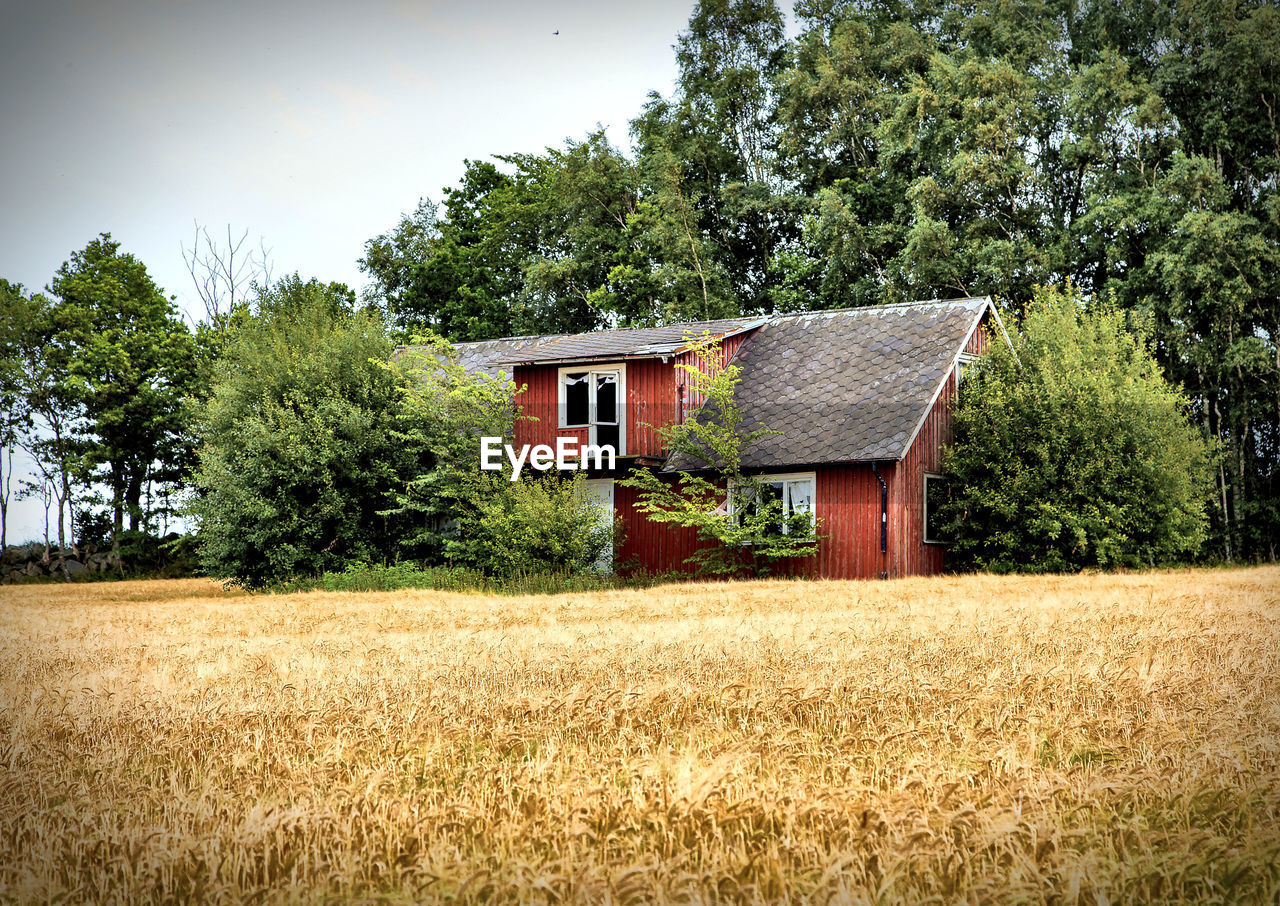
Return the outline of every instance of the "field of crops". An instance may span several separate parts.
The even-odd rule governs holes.
[[[1280,567],[1037,579],[973,577],[866,583],[784,582],[686,586],[551,597],[506,598],[425,592],[248,596],[200,580],[0,588],[0,900],[98,902],[387,901],[848,903],[877,902],[1280,902]]]

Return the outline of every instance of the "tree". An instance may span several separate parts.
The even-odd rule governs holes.
[[[199,460],[189,512],[197,519],[201,566],[211,575],[251,588],[340,568],[348,560],[380,561],[392,557],[400,531],[394,518],[382,514],[394,505],[393,491],[414,473],[418,463],[397,437],[396,415],[400,397],[395,376],[385,366],[393,347],[377,311],[354,311],[354,294],[341,284],[326,284],[292,275],[259,292],[253,317],[233,334],[216,372],[217,380],[199,418]]]
[[[468,373],[457,361],[456,353],[449,343],[436,335],[416,336],[415,345],[399,352],[387,367],[394,374],[400,398],[393,437],[410,454],[415,466],[403,482],[392,488],[393,505],[384,514],[401,520],[401,536],[396,540],[398,557],[440,564],[454,552],[449,545],[458,538],[458,520],[476,511],[476,505],[496,492],[481,470],[480,437],[511,437],[515,417],[516,387],[504,377]]]
[[[60,267],[48,289],[57,299],[49,309],[44,350],[48,357],[49,379],[63,399],[72,402],[84,420],[75,432],[83,444],[83,468],[106,484],[113,518],[113,543],[118,543],[127,516],[129,530],[143,530],[152,514],[142,503],[150,485],[179,483],[190,464],[190,447],[180,441],[188,434],[186,401],[194,383],[196,358],[193,340],[171,299],[167,299],[147,274],[145,266],[104,232]],[[49,412],[60,403],[52,402],[45,407]]]
[[[34,320],[33,302],[25,294],[22,286],[0,278],[0,552],[7,546],[7,521],[13,486],[14,469],[13,460],[15,451],[22,446],[32,425],[31,413],[26,394],[25,365],[26,354],[31,345],[31,332]]]
[[[676,43],[677,89],[671,99],[652,94],[641,115],[631,123],[639,166],[648,174],[646,189],[652,196],[652,224],[664,233],[652,246],[665,253],[660,259],[669,266],[691,267],[701,285],[711,272],[724,272],[736,307],[746,311],[771,311],[779,276],[774,264],[779,251],[799,235],[795,201],[786,194],[787,180],[778,164],[777,81],[787,59],[784,17],[773,0],[701,0]],[[714,250],[714,259],[696,248],[701,243]],[[704,307],[709,309],[710,293],[703,289]]]
[[[1068,288],[1042,290],[1012,334],[1013,349],[996,340],[962,385],[954,425],[954,439],[944,457],[952,495],[940,512],[951,566],[996,571],[1064,571],[1084,568],[1164,564],[1195,557],[1205,536],[1209,454],[1205,442],[1187,417],[1188,398],[1167,382],[1153,356],[1146,328],[1130,326],[1124,313]]]
[[[248,228],[236,239],[228,223],[225,244],[211,236],[208,229],[197,222],[194,227],[194,237],[190,250],[184,245],[181,250],[193,287],[205,310],[204,324],[214,331],[220,331],[248,301],[248,294],[254,286],[265,287],[271,285],[272,267],[270,253],[260,236],[258,249],[244,248],[248,237]]]
[[[618,295],[615,269],[633,261],[627,222],[637,209],[638,186],[636,169],[609,145],[601,129],[581,140],[537,154],[497,155],[496,162],[468,160],[461,184],[445,191],[443,207],[424,200],[391,231],[367,242],[360,266],[372,278],[368,300],[384,307],[396,324],[410,331],[426,327],[456,341],[532,333],[574,332],[647,317],[651,305],[647,299]]]
[[[753,443],[775,432],[763,426],[747,428],[733,393],[741,378],[738,365],[723,365],[718,341],[707,336],[688,339],[695,361],[676,365],[686,372],[693,394],[704,401],[698,411],[681,422],[657,429],[663,448],[669,452],[668,464],[680,470],[676,478],[640,468],[618,483],[638,490],[636,509],[653,522],[694,529],[700,544],[686,561],[706,575],[769,574],[781,561],[811,556],[816,552],[817,527],[811,513],[784,510],[784,503],[758,478],[743,472],[742,455]]]
[[[12,440],[29,454],[40,480],[24,480],[20,494],[23,498],[39,497],[46,506],[46,549],[48,538],[48,511],[56,504],[56,528],[59,550],[77,547],[74,505],[77,493],[84,493],[90,481],[86,464],[85,418],[82,398],[70,375],[70,349],[58,332],[54,305],[42,295],[22,296],[20,292],[10,296],[11,312],[24,320],[10,326],[8,337],[9,352],[15,357],[9,364],[18,419]]]

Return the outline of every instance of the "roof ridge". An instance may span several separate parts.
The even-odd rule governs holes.
[[[832,314],[925,306],[937,306],[971,302],[987,302],[989,297],[978,297],[971,296],[946,299],[918,300],[907,302],[873,304],[869,305],[776,313],[771,316],[761,316],[769,319],[802,317],[814,315]]]
[[[675,329],[688,325],[727,322],[750,323],[756,321],[767,322],[779,319],[913,307],[988,301],[990,297],[977,297],[972,296],[947,299],[920,300],[904,302],[785,312],[778,312],[771,314],[749,314],[720,318],[710,318],[643,327],[609,327],[575,333],[557,333],[518,335],[479,340],[451,342],[454,347],[487,343],[558,339],[596,335],[609,332]],[[405,344],[400,348],[418,348],[411,344]]]

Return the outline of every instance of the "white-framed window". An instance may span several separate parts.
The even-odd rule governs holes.
[[[925,543],[938,544],[945,543],[945,539],[941,536],[939,514],[939,509],[946,500],[948,493],[948,479],[941,475],[926,472],[923,479],[923,539]]]
[[[979,357],[973,353],[961,352],[958,358],[956,366],[956,386],[958,388],[965,378],[972,366],[977,362]]]
[[[618,364],[560,367],[558,375],[558,428],[590,428],[588,443],[600,446],[612,446],[618,455],[624,455],[626,427],[626,364]]]
[[[749,485],[733,489],[729,496],[730,512],[742,512],[758,505],[759,495],[780,502],[781,521],[768,529],[771,533],[790,534],[798,528],[812,534],[816,527],[816,473],[811,472],[755,476],[760,486]],[[806,522],[796,517],[808,517]]]

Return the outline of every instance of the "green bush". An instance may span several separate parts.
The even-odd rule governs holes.
[[[987,355],[966,375],[955,414],[954,439],[944,458],[951,480],[951,499],[941,509],[944,534],[949,540],[948,562],[952,567],[996,571],[1054,571],[1170,563],[1194,556],[1205,537],[1209,452],[1198,430],[1188,422],[1188,399],[1166,381],[1154,359],[1146,331],[1127,322],[1124,314],[1096,301],[1090,303],[1070,288],[1042,290],[1020,324],[1011,325],[1013,349],[994,337]]]
[[[256,315],[231,334],[201,421],[201,444],[190,511],[198,520],[201,566],[209,575],[251,588],[340,568],[348,561],[392,559],[400,527],[379,512],[393,505],[392,490],[419,467],[415,459],[395,435],[400,399],[395,377],[383,364],[393,351],[385,329],[377,316],[352,310],[346,288],[301,281],[295,275],[260,294]]]
[[[613,519],[586,493],[581,473],[570,478],[550,474],[511,482],[500,474],[481,477],[473,510],[461,517],[456,536],[447,544],[450,557],[492,576],[507,577],[551,571],[565,571],[578,574],[609,568],[608,556],[616,535]]]

